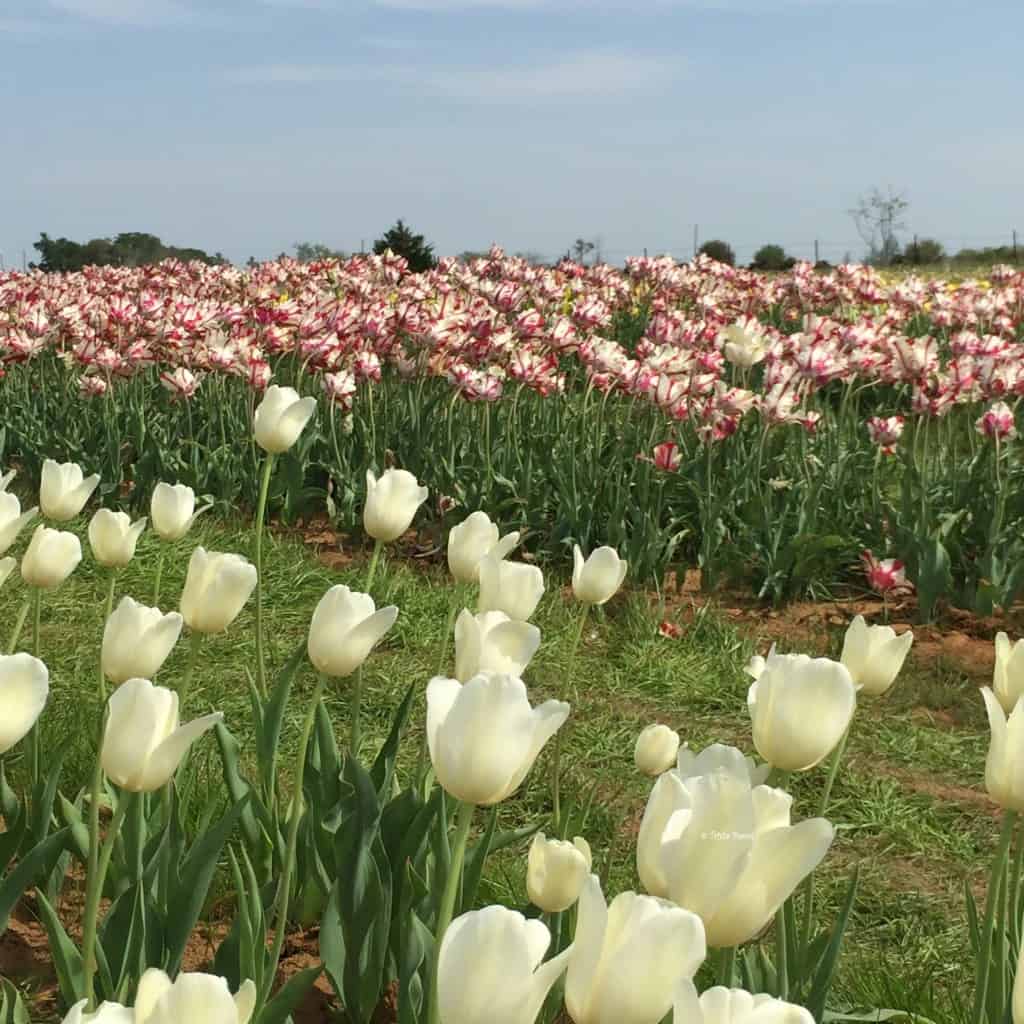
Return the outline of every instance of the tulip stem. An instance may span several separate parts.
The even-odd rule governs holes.
[[[361,663],[354,675],[354,681],[352,689],[352,701],[350,731],[350,755],[357,760],[361,738],[361,711],[363,680],[363,666]]]
[[[178,691],[180,707],[184,707],[189,693],[203,637],[202,633],[198,630],[191,631],[189,654],[184,675]]]
[[[440,1008],[438,990],[441,947],[447,930],[453,918],[457,894],[459,890],[468,837],[475,808],[473,804],[463,802],[459,804],[456,816],[456,832],[448,875],[446,879],[435,930],[435,942],[428,1024],[440,1024]]]
[[[1017,818],[1016,811],[1005,810],[1000,837],[989,880],[977,964],[975,995],[971,1018],[972,1024],[982,1024],[985,1014],[985,1006],[989,977],[992,972],[990,963],[992,950],[993,930],[998,900],[1001,878],[1003,874]]]
[[[40,651],[41,614],[42,598],[43,591],[41,587],[36,587],[33,595],[34,605],[33,640],[33,655],[38,659]]]
[[[112,612],[117,580],[117,569],[111,569],[110,574],[103,619],[104,630]],[[102,632],[99,665],[99,692],[101,701],[107,700],[105,674],[103,669],[102,646]]]
[[[383,547],[383,542],[380,540],[375,540],[374,548],[370,560],[365,587],[365,593],[370,594],[373,581],[375,577],[380,557]]]
[[[552,767],[552,790],[553,824],[557,836],[564,839],[567,829],[563,832],[561,817],[560,784],[560,770],[562,730],[555,733],[554,741]],[[582,638],[589,611],[589,605],[584,604],[578,620],[569,651],[565,677],[567,689],[574,693],[573,675],[576,657]]]
[[[159,549],[154,580],[153,603],[154,607],[159,607],[159,603],[161,584],[165,557],[166,549],[166,545],[161,543]]]
[[[15,653],[16,647],[29,612],[32,606],[32,598],[28,597],[23,603],[19,611],[7,650],[9,655]]]
[[[263,576],[262,545],[265,515],[270,482],[275,458],[274,453],[267,453],[265,458],[259,494],[255,525],[255,561],[257,572],[256,595],[256,615],[257,683],[260,696],[265,700],[267,695],[263,627]]]
[[[317,710],[323,696],[328,677],[321,673],[318,678],[314,693],[310,703],[296,755],[294,782],[290,810],[289,827],[285,859],[276,899],[277,907],[274,939],[271,954],[258,1005],[265,1005],[268,999],[274,983],[287,930],[290,893],[296,858],[299,825],[302,811],[304,775],[308,745],[315,721]]]
[[[730,946],[721,950],[718,975],[718,985],[731,989],[732,985],[736,955],[736,947]]]

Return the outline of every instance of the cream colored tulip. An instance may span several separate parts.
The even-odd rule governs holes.
[[[135,1024],[136,1018],[133,1010],[118,1003],[106,1001],[100,1004],[97,1010],[90,1013],[86,1012],[87,1000],[82,1000],[73,1006],[63,1020],[62,1024]]]
[[[694,776],[707,775],[717,771],[725,771],[738,776],[748,778],[752,786],[756,786],[765,782],[771,772],[771,765],[765,764],[758,766],[752,757],[744,755],[738,748],[721,744],[713,744],[698,753],[694,753],[685,743],[679,751],[675,772],[683,781]]]
[[[724,341],[723,350],[726,360],[742,369],[748,369],[763,360],[767,354],[767,349],[762,338],[746,330],[738,324],[734,324],[727,327],[721,332],[720,337]]]
[[[544,833],[537,833],[529,848],[526,884],[529,899],[535,906],[548,913],[558,913],[566,910],[576,902],[592,868],[592,855],[588,842],[578,835],[570,842],[554,839],[547,839]]]
[[[366,472],[367,494],[363,517],[366,533],[378,541],[386,543],[396,540],[409,529],[419,506],[425,501],[428,495],[428,489],[419,485],[414,475],[405,470],[387,469],[378,480],[371,470]]]
[[[0,555],[5,554],[16,540],[23,527],[34,518],[38,511],[36,506],[22,513],[19,499],[14,495],[0,490]]]
[[[1008,714],[1012,711],[1018,700],[1024,693],[1024,640],[1018,640],[1011,645],[1008,635],[1004,632],[998,632],[995,639],[995,663],[992,688],[1004,711]]]
[[[64,582],[80,563],[82,556],[81,545],[77,535],[40,525],[36,529],[21,561],[20,569],[22,577],[28,585],[42,589],[52,589]]]
[[[507,562],[488,555],[480,561],[480,587],[478,605],[478,612],[500,611],[515,621],[527,621],[536,609],[544,592],[544,577],[539,568],[521,563]]]
[[[233,997],[224,977],[201,973],[183,972],[172,982],[164,972],[151,968],[145,972],[139,982],[134,1008],[135,1024],[248,1024],[256,1008],[257,992],[253,981],[244,981]]]
[[[814,1024],[814,1016],[805,1008],[765,994],[754,995],[744,990],[714,986],[698,997],[693,981],[685,980],[676,993],[673,1015],[673,1024]]]
[[[447,555],[449,568],[454,578],[461,583],[475,583],[479,581],[480,562],[486,555],[492,555],[501,561],[518,545],[520,534],[516,530],[500,538],[498,528],[483,511],[476,511],[450,530],[448,537]]]
[[[585,559],[579,545],[574,545],[574,566],[572,578],[572,586],[575,597],[586,605],[602,605],[617,593],[625,578],[628,567],[628,563],[620,558],[614,548],[603,546],[593,551],[589,557]]]
[[[308,655],[315,668],[328,676],[336,678],[349,676],[361,666],[373,648],[394,624],[398,615],[398,607],[390,606],[377,610],[371,595],[350,590],[347,586],[337,585],[330,588],[317,605],[310,624],[307,647]]]
[[[848,670],[859,691],[872,696],[882,695],[892,686],[902,667],[913,641],[913,633],[909,629],[898,636],[891,627],[883,625],[868,626],[863,616],[858,615],[852,621],[846,632],[840,661]]]
[[[521,677],[539,647],[541,639],[540,630],[532,624],[511,620],[504,613],[497,611],[487,612],[474,616],[464,608],[455,623],[455,676],[462,683],[481,673],[499,673]]]
[[[198,516],[213,506],[209,504],[195,510],[196,497],[192,488],[179,483],[172,486],[162,481],[155,486],[150,503],[150,518],[153,530],[164,541],[175,541],[183,538],[188,532]]]
[[[138,540],[145,528],[147,520],[143,518],[132,524],[129,516],[123,512],[116,512],[102,507],[93,515],[88,528],[89,543],[96,561],[104,567],[118,569],[126,567],[134,556]]]
[[[238,615],[255,588],[257,580],[256,567],[237,554],[208,552],[201,546],[196,548],[191,557],[180,602],[180,610],[185,622],[190,628],[206,634],[222,633]]]
[[[49,694],[48,673],[46,664],[25,652],[0,657],[0,754],[4,753],[18,743],[33,727],[44,709]]]
[[[254,419],[254,432],[257,443],[268,453],[279,454],[291,448],[315,412],[317,399],[310,397],[301,398],[294,388],[270,385],[255,412]]]
[[[42,468],[40,492],[40,506],[45,517],[58,521],[68,521],[79,514],[101,479],[97,473],[85,479],[81,467],[73,463],[59,464],[53,460],[46,459]]]
[[[12,469],[0,476],[0,492],[6,492],[8,486],[17,474],[17,470]]]
[[[653,724],[646,727],[639,735],[634,748],[634,758],[637,768],[645,775],[656,777],[671,768],[676,762],[680,746],[679,734],[663,724]]]
[[[106,677],[117,686],[131,678],[152,679],[163,665],[179,638],[183,624],[183,617],[177,611],[165,614],[159,609],[145,606],[125,595],[105,623],[101,652],[101,666]]]
[[[985,784],[990,797],[1000,806],[1007,810],[1024,811],[1024,700],[1019,700],[1007,717],[998,699],[990,688],[986,687],[982,690],[990,727],[990,744],[986,760]]]

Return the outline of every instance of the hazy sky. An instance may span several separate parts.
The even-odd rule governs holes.
[[[644,249],[689,257],[695,222],[703,239],[725,237],[745,261],[761,242],[781,241],[796,255],[810,255],[814,238],[831,261],[862,248],[846,210],[873,183],[907,191],[909,230],[953,246],[1008,243],[1012,227],[1024,234],[1024,3],[955,0],[255,0],[0,0],[0,250],[7,265],[17,264],[41,231],[78,239],[136,230],[243,259],[272,256],[302,239],[356,251],[401,216],[446,254],[491,244],[555,256],[579,236],[598,237],[611,261]]]

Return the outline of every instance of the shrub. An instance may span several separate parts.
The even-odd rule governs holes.
[[[796,261],[787,255],[783,247],[775,244],[766,244],[757,250],[751,265],[751,269],[766,271],[783,271],[792,268]]]
[[[718,262],[725,263],[731,266],[735,265],[735,253],[731,246],[723,240],[714,239],[706,242],[700,247],[699,252],[710,257]]]

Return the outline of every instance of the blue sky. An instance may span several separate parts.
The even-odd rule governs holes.
[[[41,231],[79,239],[139,229],[240,260],[272,256],[303,239],[356,251],[401,216],[447,254],[499,244],[554,256],[579,236],[598,239],[612,262],[644,249],[688,257],[694,233],[730,240],[743,260],[762,242],[781,241],[796,255],[810,255],[814,238],[833,262],[862,248],[847,210],[868,186],[890,184],[909,195],[908,229],[953,245],[1006,243],[1014,227],[1024,236],[1024,133],[1022,129],[1024,4],[952,0],[232,0],[0,0],[0,84],[4,131],[0,250],[7,265],[17,264]]]

